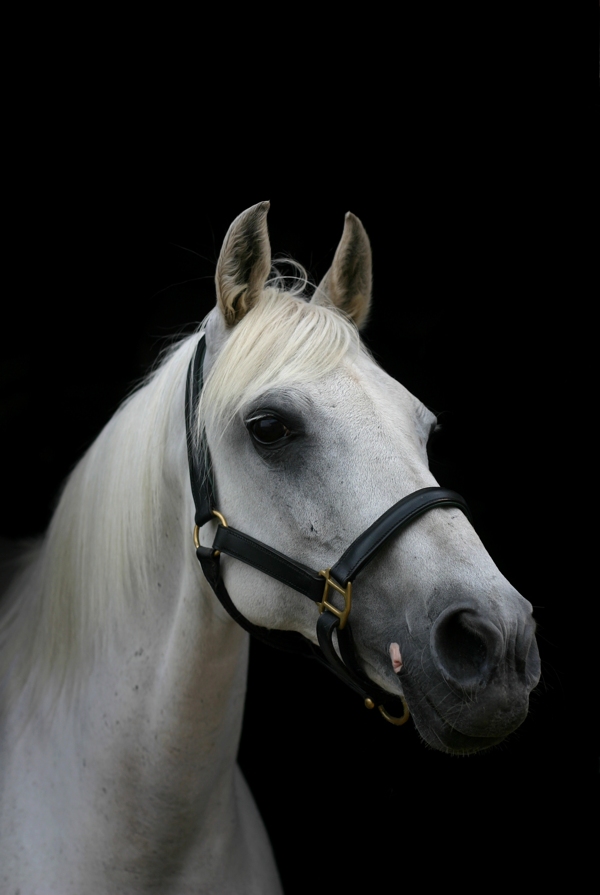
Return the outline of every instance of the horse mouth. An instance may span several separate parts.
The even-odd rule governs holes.
[[[461,718],[460,729],[443,715],[438,708],[428,696],[421,693],[405,679],[402,683],[415,726],[419,734],[426,744],[438,751],[454,754],[470,754],[488,749],[500,744],[513,732],[518,728],[527,715],[527,704],[519,711],[511,712],[505,723],[498,726],[496,712],[490,711],[487,725],[490,733],[484,733],[486,711],[477,712],[478,717],[469,719],[468,704],[465,704],[466,716]]]
[[[438,722],[424,725],[415,718],[415,726],[424,742],[438,751],[454,754],[470,754],[494,747],[504,741],[505,736],[476,736],[462,733],[441,718],[438,713]]]

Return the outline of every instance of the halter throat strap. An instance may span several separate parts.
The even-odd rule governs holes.
[[[198,403],[203,385],[203,367],[207,338],[202,334],[189,368],[186,386],[186,428],[191,488],[195,506],[195,533],[196,553],[206,578],[225,609],[240,626],[257,638],[281,649],[298,653],[320,661],[361,696],[369,708],[377,704],[385,718],[399,725],[408,719],[408,710],[403,699],[393,695],[373,683],[361,668],[349,625],[352,584],[357,575],[367,566],[390,537],[399,532],[422,514],[434,508],[456,506],[470,517],[469,509],[462,496],[449,489],[437,487],[424,488],[405,496],[385,512],[349,546],[331,569],[317,571],[298,561],[229,526],[217,508],[213,471],[209,451],[203,435],[199,445],[195,435]],[[320,610],[317,625],[318,648],[297,632],[272,630],[253,624],[237,609],[225,587],[220,574],[220,554],[225,554],[249,565],[290,587],[317,603]],[[199,527],[216,518],[220,520],[212,547],[202,547],[199,542]],[[336,631],[341,660],[333,644]]]

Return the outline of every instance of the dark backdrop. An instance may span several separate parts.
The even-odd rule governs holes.
[[[63,162],[54,177],[40,177],[16,206],[8,256],[9,317],[2,334],[3,536],[34,536],[45,529],[59,485],[134,382],[151,366],[166,341],[193,328],[213,306],[213,269],[228,223],[247,206],[268,197],[272,249],[298,259],[317,281],[329,267],[348,208],[361,218],[371,237],[374,259],[374,312],[364,337],[382,365],[433,409],[446,412],[448,444],[436,470],[440,483],[460,489],[471,505],[479,534],[504,574],[535,605],[544,672],[527,721],[501,748],[463,760],[439,754],[423,746],[412,724],[397,730],[372,713],[323,670],[253,644],[247,705],[240,760],[270,831],[288,895],[307,890],[325,877],[346,889],[361,871],[373,877],[375,892],[399,885],[419,843],[444,842],[458,857],[483,844],[493,862],[512,840],[551,833],[551,792],[562,791],[571,734],[562,719],[567,698],[559,651],[562,596],[549,537],[548,465],[552,455],[547,396],[556,379],[545,338],[546,296],[556,259],[544,244],[550,210],[538,181],[533,192],[514,180],[515,166],[507,170],[463,158],[461,166],[438,158],[444,170],[414,161],[402,178],[377,178],[377,160],[372,152],[366,177],[321,178],[317,189],[250,177],[243,186],[224,189],[210,170],[196,176],[188,159],[182,179],[171,167],[157,185],[152,167],[136,168],[136,158],[111,171]]]

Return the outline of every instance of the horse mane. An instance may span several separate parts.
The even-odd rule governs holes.
[[[167,495],[162,480],[162,467],[172,431],[168,422],[175,406],[183,401],[185,374],[195,343],[193,337],[167,351],[162,364],[129,395],[67,478],[45,537],[28,551],[28,564],[14,580],[0,612],[0,693],[7,682],[13,692],[20,692],[35,668],[34,687],[46,690],[54,683],[58,693],[65,682],[92,667],[110,621],[116,625],[127,603],[147,592],[159,544],[157,524]],[[69,676],[69,669],[77,669],[77,674]]]
[[[130,394],[67,478],[46,536],[28,553],[25,568],[15,579],[0,607],[0,696],[7,687],[10,699],[27,687],[35,706],[43,694],[53,693],[55,698],[65,689],[72,690],[102,652],[107,632],[119,630],[119,622],[133,601],[150,592],[158,556],[163,549],[160,525],[173,501],[181,499],[180,489],[165,487],[165,457],[175,446],[185,458],[184,393],[187,368],[206,319],[194,334],[168,349],[156,369]],[[317,379],[335,368],[347,354],[363,350],[354,324],[335,308],[307,302],[300,291],[281,291],[282,280],[279,276],[268,282],[260,301],[234,329],[207,378],[198,409],[198,436],[209,417],[224,428],[244,403],[267,388]]]

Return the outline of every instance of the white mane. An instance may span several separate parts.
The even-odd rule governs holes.
[[[197,342],[197,333],[168,351],[165,360],[121,406],[68,478],[47,534],[4,599],[0,624],[0,695],[6,686],[10,699],[28,685],[34,706],[42,692],[70,690],[103,649],[105,631],[118,627],[120,614],[132,600],[142,601],[149,588],[163,544],[160,526],[174,494],[165,484],[165,455],[178,446],[185,457],[184,392],[188,366]],[[198,433],[209,414],[225,426],[243,404],[268,387],[316,379],[336,367],[347,354],[363,350],[355,326],[335,308],[307,302],[296,294],[279,291],[277,281],[269,284],[257,306],[235,327],[206,381],[198,412]]]
[[[170,352],[165,362],[125,401],[68,477],[46,536],[37,548],[34,560],[14,584],[0,621],[0,688],[6,683],[20,690],[34,667],[41,689],[56,683],[58,691],[67,680],[70,667],[83,672],[102,645],[102,635],[111,617],[118,623],[119,612],[126,602],[145,593],[159,547],[157,525],[166,495],[161,472],[169,439],[174,438],[169,422],[173,407],[183,400],[183,383],[195,340],[187,340]]]

